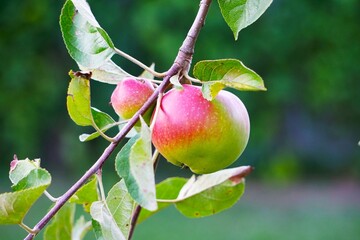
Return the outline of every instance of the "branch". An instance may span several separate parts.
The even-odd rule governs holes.
[[[38,232],[42,230],[51,219],[80,187],[94,174],[101,168],[104,163],[110,156],[120,142],[138,121],[140,115],[144,114],[156,100],[159,94],[164,92],[170,83],[170,78],[175,75],[180,71],[185,71],[187,72],[191,62],[195,44],[200,31],[204,23],[211,1],[212,0],[201,0],[199,10],[193,24],[190,29],[179,51],[174,63],[166,74],[162,82],[159,86],[140,109],[134,115],[114,138],[113,140],[94,164],[70,189],[61,196],[55,204],[37,224],[33,227],[33,233],[29,233],[24,240],[30,240],[34,238]]]

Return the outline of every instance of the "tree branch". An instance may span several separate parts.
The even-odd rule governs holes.
[[[160,92],[163,93],[170,82],[170,78],[175,75],[180,71],[188,71],[193,56],[195,43],[201,29],[204,24],[205,20],[211,1],[212,0],[201,0],[199,10],[193,23],[179,51],[174,63],[166,74],[162,82],[146,102],[134,115],[114,138],[113,140],[94,164],[70,189],[61,196],[55,204],[37,224],[33,227],[33,233],[29,233],[24,240],[30,240],[34,238],[38,232],[42,230],[51,219],[80,187],[94,174],[101,168],[104,163],[110,156],[120,142],[137,122],[140,116],[146,112],[156,100]]]

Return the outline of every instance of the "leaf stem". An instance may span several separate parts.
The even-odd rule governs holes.
[[[125,58],[142,68],[150,73],[156,77],[162,78],[163,77],[166,75],[166,72],[162,73],[159,73],[147,66],[138,60],[122,51],[116,48],[115,49],[116,54],[117,54]]]
[[[102,168],[99,168],[97,172],[96,173],[97,181],[100,192],[100,197],[102,202],[103,200],[105,203],[106,197],[103,184],[102,177]]]
[[[32,229],[22,222],[18,225],[21,227],[26,231],[31,234],[35,234],[36,232]]]
[[[59,199],[54,197],[49,193],[49,192],[45,190],[44,193],[44,194],[50,201],[55,202]]]
[[[110,142],[113,142],[114,140],[115,139],[108,136],[103,132],[102,131],[97,125],[92,117],[92,124],[94,128],[100,135],[101,136],[105,139]]]
[[[198,79],[194,78],[190,76],[189,76],[188,72],[185,71],[183,74],[184,77],[192,82],[197,83],[203,83]]]

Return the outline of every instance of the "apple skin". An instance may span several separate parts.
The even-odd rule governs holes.
[[[152,84],[149,80],[144,79],[138,80],[132,77],[121,80],[117,85],[111,96],[111,104],[115,111],[119,116],[122,119],[126,120],[131,118],[143,105],[152,94],[154,92],[154,88]],[[143,116],[144,120],[149,124],[151,117],[154,106],[152,106]]]
[[[221,90],[215,99],[211,101],[206,100],[202,95],[200,88],[192,85],[183,84],[183,90],[173,89],[166,93],[163,97],[155,123],[152,134],[152,140],[154,145],[163,156],[170,162],[179,166],[188,166],[192,172],[199,174],[210,173],[223,169],[236,161],[246,147],[249,138],[250,128],[250,123],[248,114],[244,105],[238,97],[227,91]]]

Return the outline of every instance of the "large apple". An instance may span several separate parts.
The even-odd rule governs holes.
[[[199,174],[215,172],[228,166],[238,158],[246,147],[248,141],[250,129],[249,117],[246,108],[239,98],[227,91],[221,90],[215,99],[211,101],[206,100],[203,96],[199,87],[184,84],[182,90],[176,89],[175,88],[166,93],[163,97],[155,123],[152,134],[152,139],[153,143],[160,153],[170,162],[179,166],[188,166],[192,172]]]
[[[138,80],[134,78],[126,78],[119,82],[116,87],[111,96],[111,104],[115,111],[120,117],[122,119],[130,119],[143,105],[152,94],[154,92],[154,88],[152,84],[149,80],[144,79]],[[149,123],[152,113],[152,109],[150,109],[143,115],[145,122]]]

